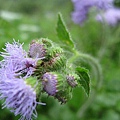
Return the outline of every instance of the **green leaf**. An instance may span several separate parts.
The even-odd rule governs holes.
[[[64,45],[65,43],[67,47],[74,48],[74,45],[71,37],[70,34],[67,29],[64,22],[61,14],[59,12],[58,17],[57,28],[56,29],[58,38],[60,39],[60,43],[61,41]]]
[[[76,70],[76,71],[80,78],[78,82],[79,82],[84,89],[88,96],[89,96],[90,88],[90,77],[87,69],[81,67],[77,67]]]

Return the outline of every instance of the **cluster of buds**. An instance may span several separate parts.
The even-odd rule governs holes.
[[[72,96],[72,88],[76,87],[78,84],[77,82],[79,78],[78,75],[73,72],[72,74],[68,74],[67,67],[67,60],[64,54],[64,53],[63,49],[51,41],[52,40],[42,38],[42,39],[35,41],[35,40],[30,44],[29,51],[29,57],[34,59],[38,58],[44,58],[39,60],[38,61],[36,67],[36,68],[33,75],[36,76],[37,76],[37,78],[42,84],[41,83],[43,90],[42,88],[42,92],[46,92],[49,96],[53,96],[56,99],[62,103],[66,103]]]
[[[69,72],[69,67],[67,64],[67,60],[64,53],[64,50],[50,40],[49,39],[41,38],[42,39],[32,41],[29,47],[29,51],[27,53],[24,49],[23,51],[22,45],[24,45],[18,42],[14,41],[13,44],[7,43],[5,49],[2,49],[5,51],[0,54],[3,58],[3,59],[0,63],[0,99],[6,100],[5,101],[2,108],[6,107],[12,111],[15,115],[21,115],[21,119],[31,120],[33,116],[34,117],[37,118],[36,109],[37,104],[39,104],[46,105],[39,100],[40,96],[44,93],[48,94],[48,95],[53,97],[59,101],[61,103],[66,103],[72,96],[72,89],[78,85],[79,76],[73,70]]]

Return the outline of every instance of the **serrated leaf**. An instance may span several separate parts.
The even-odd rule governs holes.
[[[74,48],[74,44],[71,37],[69,32],[66,27],[61,14],[59,12],[58,17],[58,19],[56,31],[57,31],[57,35],[61,42],[62,40],[63,44],[66,44],[68,46],[66,47]]]
[[[79,75],[80,79],[78,82],[80,82],[81,85],[84,89],[88,96],[89,96],[90,88],[90,77],[87,69],[81,67],[77,67],[76,70],[77,74]]]

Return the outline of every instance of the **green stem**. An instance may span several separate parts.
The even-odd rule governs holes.
[[[92,69],[95,75],[97,81],[96,85],[96,89],[98,89],[98,91],[101,87],[103,77],[102,79],[102,69],[98,61],[98,60],[91,56],[87,54],[79,53],[79,57],[81,57],[87,62],[88,62]]]
[[[93,92],[92,90],[90,97],[83,105],[80,109],[79,109],[77,114],[78,118],[82,118],[84,114],[87,109],[91,104],[93,102],[97,92],[101,87],[102,81],[102,70],[100,65],[98,61],[98,60],[91,56],[87,54],[81,53],[80,53],[74,49],[73,52],[74,55],[69,59],[69,64],[74,62],[75,60],[79,58],[84,60],[84,62],[85,60],[87,64],[88,63],[91,67],[95,76],[95,78],[97,81],[95,87]]]
[[[68,63],[70,64],[74,62],[79,56],[78,52],[74,49],[72,51],[74,55],[69,59]]]
[[[91,67],[96,78],[97,82],[96,85],[97,83],[96,88],[97,89],[99,89],[101,87],[102,79],[102,69],[98,61],[98,60],[91,56],[87,54],[81,53],[77,51],[74,49],[73,48],[73,53],[74,55],[69,59],[68,63],[71,64],[79,58],[79,59],[83,59],[83,60],[87,62],[85,63],[88,63]]]

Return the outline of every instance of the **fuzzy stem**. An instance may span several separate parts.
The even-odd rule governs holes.
[[[78,118],[82,118],[85,112],[90,105],[94,100],[95,97],[98,90],[100,90],[102,82],[102,78],[103,80],[102,75],[102,70],[100,65],[98,61],[98,60],[91,56],[87,54],[81,53],[80,53],[74,49],[73,52],[74,54],[75,55],[70,58],[68,63],[70,64],[71,63],[77,59],[78,58],[82,59],[88,63],[91,67],[95,76],[96,80],[97,80],[96,85],[94,89],[91,93],[90,97],[83,105],[80,109],[79,109],[77,114]]]
[[[87,54],[81,53],[77,51],[74,49],[73,50],[73,54],[74,54],[68,61],[69,64],[72,64],[75,60],[79,58],[82,59],[91,66],[92,69],[95,74],[96,79],[97,81],[96,85],[96,89],[99,89],[101,87],[102,81],[102,69],[98,61],[98,60],[91,56]]]
[[[96,85],[96,91],[98,88],[98,91],[101,87],[102,81],[103,78],[102,77],[102,69],[98,61],[96,61],[98,60],[93,57],[87,54],[79,53],[79,57],[82,57],[85,61],[89,63],[89,64],[93,70],[94,71],[97,82]]]

